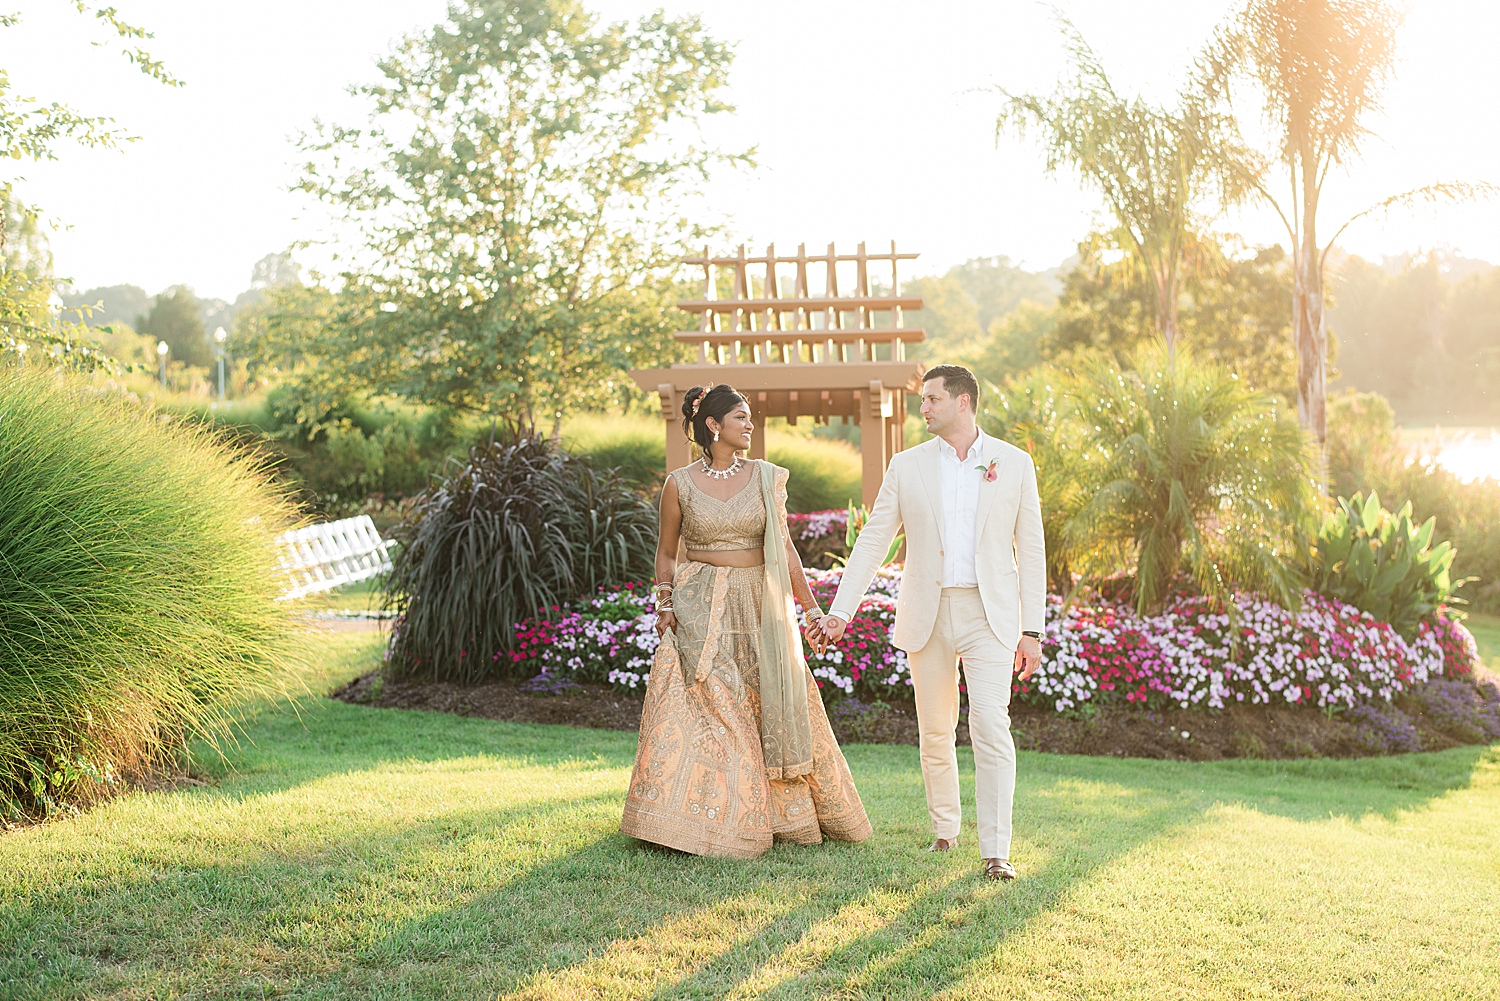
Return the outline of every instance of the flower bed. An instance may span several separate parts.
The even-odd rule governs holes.
[[[842,536],[847,525],[848,512],[843,509],[831,509],[803,514],[793,513],[788,515],[788,525],[794,544],[827,537]]]
[[[1347,707],[1392,697],[1435,676],[1469,673],[1477,653],[1467,629],[1444,617],[1422,625],[1415,641],[1409,644],[1390,626],[1357,609],[1307,591],[1300,611],[1293,613],[1253,594],[1236,596],[1238,644],[1232,643],[1234,626],[1228,613],[1203,597],[1178,598],[1159,616],[1137,617],[1123,605],[1075,605],[1064,611],[1060,599],[1050,595],[1043,667],[1028,682],[1017,682],[1017,698],[1039,704],[1050,702],[1059,712],[1111,696],[1145,704],[1218,709],[1231,702]]]
[[[643,690],[657,644],[655,607],[647,584],[627,584],[622,587],[602,587],[595,595],[579,600],[566,607],[553,606],[550,614],[517,625],[517,649],[511,653],[511,673],[526,676],[539,674],[570,675],[585,681],[607,682],[624,690]]]
[[[894,628],[896,597],[899,587],[899,569],[887,567],[878,571],[856,616],[838,642],[819,656],[806,647],[804,652],[810,669],[826,694],[854,695],[856,691],[873,697],[906,699],[911,697],[911,678],[906,653],[894,647],[890,640]],[[810,569],[806,571],[813,594],[820,607],[826,610],[833,601],[843,571]]]
[[[793,513],[788,515],[788,526],[793,544],[800,556],[805,567],[829,568],[835,556],[846,558],[849,554],[846,538],[848,511],[844,509],[835,509],[801,514]]]
[[[1389,700],[1435,677],[1468,675],[1478,656],[1473,638],[1461,624],[1442,616],[1423,624],[1416,639],[1408,644],[1392,627],[1350,606],[1308,592],[1300,610],[1292,613],[1254,595],[1237,596],[1234,617],[1204,597],[1179,597],[1160,616],[1138,617],[1125,605],[1100,600],[1069,605],[1049,595],[1043,666],[1026,682],[1016,682],[1015,699],[1061,712],[1108,701],[1159,707],[1221,709],[1233,703],[1306,705],[1333,710]],[[512,655],[514,672],[567,674],[633,691],[642,690],[657,643],[654,608],[644,584],[606,590],[518,627],[518,650]],[[900,569],[882,569],[845,636],[820,657],[807,650],[808,663],[826,697],[910,698],[911,679],[906,654],[891,645]],[[842,572],[808,570],[809,581],[822,608],[830,605]]]

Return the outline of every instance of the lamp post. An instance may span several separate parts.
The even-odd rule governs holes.
[[[164,390],[167,384],[167,356],[170,349],[168,344],[162,339],[158,344],[156,349],[160,359],[160,380]]]
[[[215,331],[213,336],[216,346],[216,351],[218,366],[218,402],[222,405],[225,399],[224,372],[224,365],[225,343],[228,335],[221,325]]]

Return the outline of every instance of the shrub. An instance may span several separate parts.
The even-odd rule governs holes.
[[[1456,677],[1473,676],[1475,666],[1482,664],[1482,657],[1475,637],[1455,616],[1451,609],[1442,608],[1422,627],[1430,632],[1443,654],[1446,673]]]
[[[1473,639],[1462,625],[1442,615],[1422,624],[1410,644],[1390,626],[1359,610],[1308,591],[1295,613],[1257,595],[1235,594],[1237,626],[1214,598],[1178,595],[1159,616],[1139,617],[1130,606],[1095,595],[1068,603],[1050,595],[1043,664],[1028,682],[1016,681],[1015,700],[1062,712],[1110,702],[1219,710],[1232,703],[1291,705],[1338,711],[1369,703],[1386,704],[1438,677],[1469,678],[1477,655]],[[641,689],[657,644],[654,615],[644,585],[602,591],[589,599],[553,610],[519,628],[526,645],[512,659],[526,669],[605,680],[622,689]],[[821,656],[805,651],[810,668],[826,700],[847,697],[899,700],[911,698],[911,678],[906,654],[891,645],[900,570],[888,567],[877,573],[870,593],[840,641]],[[840,570],[808,572],[815,598],[826,608],[839,584]],[[1232,647],[1229,635],[1237,630],[1239,643]]]
[[[235,432],[281,460],[274,465],[278,476],[297,490],[299,499],[310,508],[329,517],[341,517],[356,513],[371,496],[402,497],[419,494],[449,458],[463,456],[475,430],[464,426],[452,412],[347,398],[326,409],[317,409],[289,389],[272,390],[259,412],[235,425]]]
[[[811,512],[858,503],[862,495],[862,467],[859,453],[845,442],[810,437],[771,428],[767,434],[767,459],[789,470],[787,507],[789,512]]]
[[[1408,641],[1415,636],[1420,622],[1431,617],[1455,589],[1448,572],[1455,556],[1449,543],[1431,545],[1436,520],[1430,517],[1420,528],[1413,523],[1409,500],[1395,515],[1381,507],[1377,493],[1372,492],[1367,500],[1357,492],[1352,499],[1338,498],[1338,507],[1325,517],[1305,566],[1313,589],[1333,599],[1361,609],[1394,626]]]
[[[508,656],[516,674],[539,672],[605,681],[622,690],[643,690],[659,640],[654,629],[656,614],[645,584],[601,588],[594,595],[555,607],[517,626],[518,645]],[[860,690],[878,697],[909,698],[910,676],[905,653],[890,645],[898,571],[883,567],[872,584],[870,595],[839,642],[820,657],[805,649],[810,668],[826,700]],[[808,571],[809,582],[821,606],[827,608],[838,585],[840,571]]]
[[[510,426],[471,450],[469,461],[415,501],[412,524],[397,536],[402,543],[387,582],[387,603],[397,613],[388,657],[393,672],[469,682],[510,671],[516,643],[515,624],[605,584],[647,579],[653,570],[657,515],[652,501],[612,471],[602,472],[532,432]]]
[[[1049,704],[1062,711],[1092,700],[1126,697],[1128,701],[1219,709],[1231,703],[1308,705],[1328,709],[1345,708],[1372,700],[1388,701],[1412,686],[1444,673],[1465,674],[1472,665],[1447,662],[1435,628],[1426,622],[1410,644],[1390,626],[1357,609],[1307,591],[1297,612],[1253,594],[1236,594],[1234,620],[1222,604],[1204,597],[1178,597],[1156,616],[1137,616],[1126,606],[1074,604],[1064,610],[1059,599],[1050,598],[1042,668],[1017,690],[1020,700]]]
[[[165,408],[178,416],[215,427],[248,454],[254,455],[279,482],[288,486],[299,505],[321,517],[336,518],[371,512],[384,531],[382,506],[420,493],[450,458],[463,458],[471,444],[488,433],[488,426],[443,410],[351,396],[326,404],[280,386],[261,399],[230,400],[225,407],[211,408],[206,402]]]
[[[1100,358],[1088,363],[1074,387],[1085,460],[1097,470],[1087,478],[1088,500],[1068,524],[1067,535],[1099,572],[1118,570],[1118,546],[1126,545],[1134,558],[1136,579],[1134,603],[1138,613],[1162,608],[1178,570],[1187,573],[1202,592],[1226,599],[1232,586],[1262,591],[1289,605],[1300,591],[1288,563],[1309,524],[1316,500],[1309,450],[1295,417],[1274,397],[1252,390],[1223,368],[1196,363],[1182,351],[1172,365],[1157,347],[1138,352],[1131,371]]]
[[[838,642],[829,646],[821,656],[805,647],[807,663],[826,700],[839,695],[851,695],[859,691],[879,699],[887,698],[904,699],[911,697],[911,675],[906,653],[893,645],[891,639],[894,629],[896,597],[899,588],[900,568],[887,566],[877,572],[866,598]],[[828,609],[835,595],[843,571],[808,571],[809,584],[820,607]]]
[[[588,459],[597,468],[615,468],[624,479],[652,492],[659,489],[665,474],[665,444],[664,421],[657,419],[635,418],[590,414],[577,416],[566,423],[563,436],[564,447],[571,453]]]
[[[790,512],[809,512],[844,506],[861,497],[862,468],[859,454],[845,442],[808,437],[776,427],[767,429],[767,458],[790,471],[787,506]],[[681,433],[675,426],[672,432],[664,432],[663,420],[640,417],[624,417],[588,414],[571,418],[564,427],[563,442],[569,452],[589,459],[598,468],[617,468],[623,477],[652,492],[659,488],[665,472],[665,433]]]
[[[1374,393],[1349,392],[1330,397],[1328,411],[1329,476],[1334,493],[1348,497],[1357,491],[1374,492],[1401,505],[1409,501],[1417,513],[1436,518],[1435,536],[1452,542],[1457,554],[1450,572],[1454,579],[1478,578],[1465,588],[1464,595],[1475,612],[1500,613],[1500,480],[1485,479],[1467,483],[1425,457],[1416,462],[1401,445],[1392,410],[1384,398]]]
[[[104,790],[111,782],[157,764],[195,737],[217,742],[231,735],[236,706],[245,699],[284,694],[300,664],[297,626],[287,605],[276,601],[281,588],[273,537],[290,523],[294,511],[283,497],[208,431],[142,411],[126,401],[41,375],[10,372],[0,379],[0,742],[0,812],[48,812]]]

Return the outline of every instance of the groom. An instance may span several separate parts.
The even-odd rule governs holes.
[[[1016,761],[1008,710],[1013,669],[1026,680],[1040,664],[1045,595],[1044,538],[1033,461],[1025,451],[984,434],[975,424],[979,389],[972,372],[958,365],[939,365],[924,375],[921,413],[934,439],[893,456],[872,512],[853,549],[832,606],[821,622],[829,641],[837,640],[852,618],[898,529],[905,526],[907,555],[899,593],[893,643],[908,653],[920,728],[920,753],[929,812],[936,837],[929,851],[948,851],[960,837],[961,813],[955,742],[959,702],[957,663],[962,659],[970,709],[969,724],[975,762],[979,845],[986,877],[1013,880],[1017,874],[1008,860]]]

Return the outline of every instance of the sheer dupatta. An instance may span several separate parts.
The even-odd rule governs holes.
[[[766,513],[764,540],[765,588],[762,609],[759,659],[762,745],[768,779],[791,779],[813,771],[813,743],[809,713],[809,687],[786,550],[785,517],[775,495],[777,467],[768,461],[761,461],[761,485]]]

